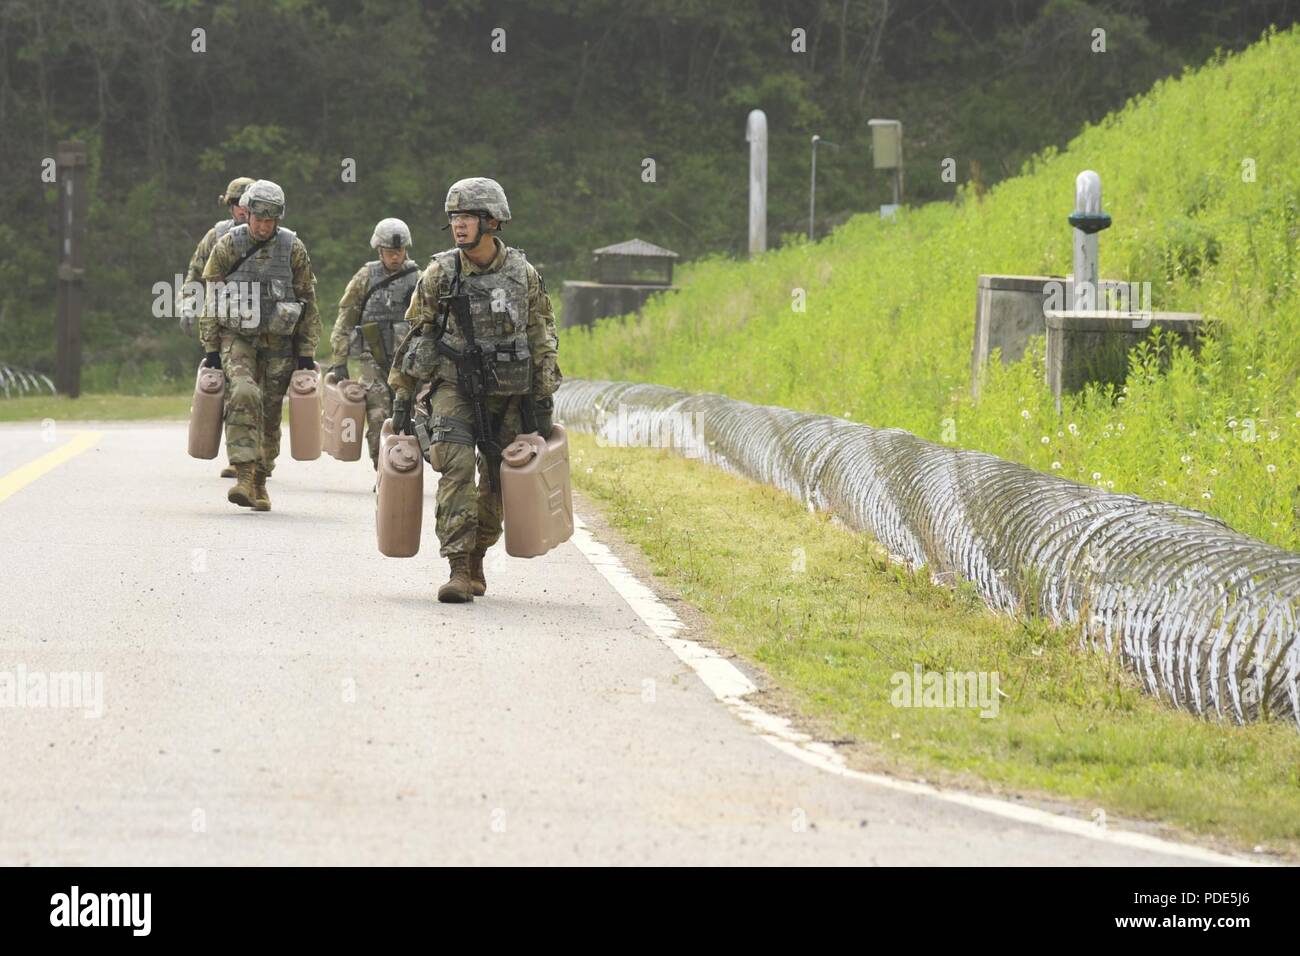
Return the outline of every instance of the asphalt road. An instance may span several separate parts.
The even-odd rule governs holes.
[[[370,462],[296,462],[284,456],[270,485],[274,511],[261,515],[227,504],[219,464],[187,458],[183,423],[0,426],[0,692],[8,674],[10,701],[0,700],[0,864],[1066,864],[1204,864],[1205,858],[1096,839],[820,769],[775,747],[735,714],[639,615],[573,542],[533,561],[488,555],[489,595],[465,606],[437,605],[433,589],[446,577],[433,532],[433,473],[426,473],[425,549],[415,559],[385,559],[375,548]],[[60,706],[37,703],[41,685],[61,692]]]

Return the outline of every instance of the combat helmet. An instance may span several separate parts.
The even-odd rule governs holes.
[[[511,221],[511,214],[504,190],[495,180],[483,177],[472,177],[457,181],[449,188],[445,203],[445,212],[449,215],[456,212],[479,212],[503,222]]]
[[[371,247],[377,249],[382,247],[393,249],[411,246],[411,236],[409,228],[403,220],[389,217],[381,220],[376,225],[370,241]]]
[[[250,177],[239,177],[230,181],[223,194],[218,197],[219,205],[226,206],[239,202],[247,187],[256,181]]]
[[[283,219],[286,209],[284,193],[280,186],[270,180],[257,180],[248,185],[240,199],[240,205],[248,209],[250,213],[262,218]]]

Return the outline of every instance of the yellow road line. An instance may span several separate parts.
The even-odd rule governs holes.
[[[0,476],[0,502],[1,502],[59,465],[94,446],[102,436],[102,432],[88,431],[78,431],[69,442],[33,461],[16,469],[8,474]]]

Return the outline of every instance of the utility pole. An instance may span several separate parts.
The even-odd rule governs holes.
[[[815,213],[816,173],[817,149],[819,144],[833,148],[837,145],[829,141],[822,140],[820,135],[812,135],[810,201],[809,224],[808,238],[810,242],[814,241]]]

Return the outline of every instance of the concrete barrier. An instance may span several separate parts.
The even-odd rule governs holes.
[[[1182,344],[1194,349],[1198,347],[1204,317],[1196,313],[1151,312],[1145,313],[1109,313],[1064,311],[1049,312],[1046,318],[1046,378],[1059,413],[1062,394],[1079,391],[1090,381],[1121,386],[1127,376],[1129,351],[1157,329],[1174,333]]]

